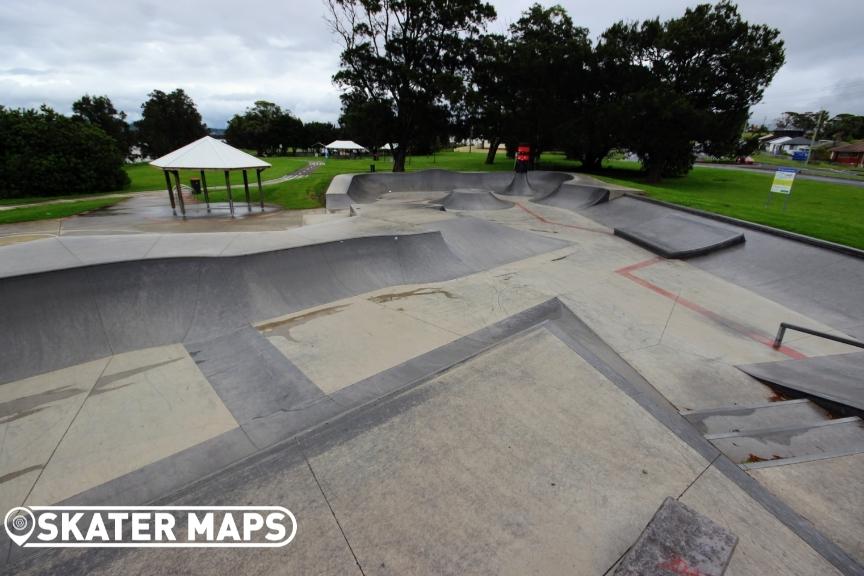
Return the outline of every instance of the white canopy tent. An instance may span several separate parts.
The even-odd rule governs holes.
[[[326,146],[325,146],[328,150],[347,151],[368,151],[366,148],[352,141],[348,140],[335,140]]]
[[[206,136],[151,162],[149,164],[164,171],[172,209],[176,210],[175,202],[170,174],[173,172],[181,211],[185,217],[185,206],[181,192],[179,170],[200,170],[201,182],[209,213],[210,205],[205,173],[208,170],[218,170],[224,172],[231,216],[235,214],[230,179],[230,170],[242,170],[245,193],[248,209],[252,210],[248,181],[247,170],[256,170],[260,207],[264,210],[261,172],[272,165],[210,136]]]

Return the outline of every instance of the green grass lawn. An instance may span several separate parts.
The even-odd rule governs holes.
[[[677,204],[725,215],[864,249],[864,189],[856,186],[804,180],[797,180],[794,184],[787,208],[784,212],[782,208],[784,196],[774,193],[769,207],[765,207],[774,174],[696,167],[687,177],[665,180],[658,184],[646,183],[639,172],[637,163],[615,162],[612,169],[597,176],[602,180],[644,190],[651,197]]]
[[[804,162],[796,161],[785,155],[780,155],[776,156],[764,153],[761,153],[753,155],[754,162],[775,166],[784,166],[789,167],[822,173],[829,176],[841,176],[852,179],[864,179],[864,168],[821,161],[812,161],[805,166]],[[846,174],[837,174],[836,171],[841,171]]]
[[[107,197],[73,202],[65,202],[23,207],[0,211],[0,224],[6,224],[47,219],[62,218],[110,206],[122,200],[122,197]]]
[[[127,165],[126,170],[131,180],[131,185],[126,191],[134,192],[160,190],[166,190],[165,178],[162,170],[153,167],[146,163]],[[265,160],[273,166],[262,172],[262,179],[274,179],[294,171],[306,165],[308,159],[297,157],[270,157]],[[208,186],[224,186],[224,176],[221,172],[207,171],[206,175]],[[192,178],[199,178],[199,171],[180,171],[181,182],[188,185]],[[237,184],[242,185],[242,172],[234,170],[231,174],[232,185]],[[249,171],[250,181],[254,181],[254,171]]]

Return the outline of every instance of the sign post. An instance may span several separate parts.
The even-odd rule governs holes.
[[[777,170],[769,193],[764,206],[768,207],[773,197],[772,194],[776,193],[784,195],[783,211],[785,211],[790,197],[793,183],[798,170],[791,168],[782,167]]]

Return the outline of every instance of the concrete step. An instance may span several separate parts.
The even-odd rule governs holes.
[[[703,434],[712,434],[738,432],[793,425],[799,425],[824,421],[830,418],[827,412],[814,403],[806,399],[793,400],[747,405],[738,405],[682,412],[681,414]]]
[[[859,453],[864,453],[864,424],[858,416],[825,421],[735,432],[707,434],[704,436],[729,458],[746,469],[835,457]]]

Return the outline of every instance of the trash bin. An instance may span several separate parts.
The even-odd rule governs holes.
[[[375,164],[370,164],[370,172],[376,172],[376,168]]]
[[[196,178],[194,178],[190,180],[190,184],[192,188],[193,192],[193,194],[200,194],[201,192],[201,183],[200,179]]]

